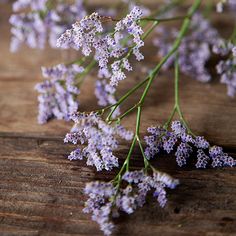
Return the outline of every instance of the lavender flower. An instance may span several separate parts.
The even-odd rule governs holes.
[[[235,52],[235,47],[231,42],[223,41],[225,40],[220,40],[214,45],[213,52],[217,54],[223,58],[219,61],[219,62],[216,67],[217,72],[220,76],[220,79],[221,83],[226,84],[227,88],[227,92],[228,96],[233,97],[235,96],[236,92],[236,57],[234,56]]]
[[[84,211],[86,213],[92,213],[92,220],[96,221],[100,226],[101,230],[103,231],[105,235],[109,235],[111,234],[114,227],[114,225],[110,220],[110,216],[112,213],[112,204],[108,201],[113,197],[114,197],[116,191],[112,184],[111,183],[107,183],[101,182],[95,181],[97,182],[92,182],[87,184],[85,188],[85,194],[89,196],[89,199],[86,201]]]
[[[188,143],[182,142],[178,145],[177,149],[176,153],[175,151],[176,160],[179,166],[182,166],[186,164],[186,160],[190,155],[192,151],[192,150],[191,146]]]
[[[94,51],[94,59],[98,61],[99,67],[98,76],[101,80],[96,81],[95,88],[95,94],[98,100],[98,104],[102,106],[112,105],[116,103],[116,96],[115,98],[116,87],[120,81],[125,79],[127,77],[123,70],[131,71],[132,67],[127,58],[123,56],[127,51],[127,48],[123,46],[121,42],[125,35],[133,35],[133,47],[132,51],[136,56],[138,60],[142,58],[139,48],[144,44],[141,39],[141,35],[143,32],[141,28],[136,22],[142,15],[141,11],[138,7],[134,7],[132,11],[123,19],[116,24],[114,35],[108,34],[104,29],[103,22],[112,18],[100,16],[98,13],[94,13],[73,24],[71,29],[67,30],[57,41],[57,46],[63,48],[69,48],[71,47],[77,50],[81,50],[84,56],[88,56]],[[118,116],[120,113],[119,108],[113,113],[113,117]]]
[[[213,161],[212,164],[213,167],[217,167],[228,166],[232,167],[236,165],[236,161],[231,157],[228,154],[224,153],[222,148],[217,146],[213,146],[209,151],[209,154]]]
[[[122,179],[127,186],[123,188],[119,188],[111,183],[98,182],[98,181],[87,184],[85,188],[85,194],[89,197],[85,204],[84,213],[92,213],[92,220],[96,221],[100,226],[105,235],[110,235],[114,229],[114,225],[111,221],[113,217],[119,216],[119,212],[122,211],[128,214],[132,214],[138,207],[142,207],[146,200],[147,193],[153,190],[153,195],[158,201],[160,206],[164,207],[167,201],[165,188],[169,188],[174,189],[179,183],[179,181],[175,179],[164,173],[158,172],[154,172],[152,176],[147,175],[142,171],[137,171],[127,172],[123,175]]]
[[[209,21],[205,19],[199,14],[195,14],[192,19],[191,25],[191,29],[190,34],[183,39],[178,51],[179,51],[179,63],[181,72],[192,77],[197,80],[203,82],[207,82],[211,80],[211,76],[206,68],[206,62],[210,59],[211,53],[211,48],[215,43],[219,36],[216,30],[211,25]],[[160,27],[158,28],[159,36],[154,39],[154,45],[158,47],[158,55],[161,57],[165,56],[169,52],[171,48],[172,43],[169,41],[176,37],[177,33],[175,29],[170,30],[170,29]],[[167,69],[172,66],[174,61],[174,57],[170,57],[166,64],[164,65],[163,69]]]
[[[82,0],[75,0],[74,4],[69,4],[60,3],[60,1],[56,2],[54,9],[50,8],[48,4],[48,0],[34,0],[30,1],[26,0],[16,0],[13,5],[13,10],[15,13],[10,18],[10,22],[12,26],[11,30],[12,36],[10,48],[12,52],[16,52],[19,48],[24,43],[31,48],[36,48],[43,49],[48,39],[51,47],[56,47],[56,41],[60,34],[62,34],[65,30],[70,25],[77,19],[79,19],[85,15],[86,13],[82,4]],[[28,12],[24,11],[29,8]]]
[[[93,13],[90,15],[85,17],[79,21],[73,24],[71,29],[67,30],[64,34],[61,35],[57,42],[57,46],[63,48],[68,48],[72,47],[78,50],[78,49],[82,48],[82,52],[85,56],[89,56],[92,51],[94,44],[97,40],[98,34],[104,31],[102,26],[101,19],[102,17],[97,14],[99,13]]]
[[[117,23],[115,28],[116,34],[121,31],[126,30],[132,37],[133,35],[133,41],[135,44],[134,49],[133,47],[133,52],[136,57],[137,60],[139,61],[143,59],[143,56],[138,49],[144,45],[144,43],[141,38],[141,36],[143,33],[142,28],[137,24],[137,20],[139,20],[142,16],[143,14],[140,8],[136,6],[134,6],[134,7],[128,15],[123,19]]]
[[[195,166],[197,167],[195,168],[206,168],[207,165],[210,158],[206,155],[202,149],[198,149],[197,152],[197,162]]]
[[[205,168],[211,162],[212,167],[219,167],[228,166],[232,167],[236,165],[236,161],[231,157],[228,154],[224,153],[222,147],[210,147],[209,142],[205,140],[203,136],[193,136],[189,134],[186,128],[180,121],[173,121],[171,125],[172,132],[160,127],[150,127],[147,129],[150,134],[149,136],[145,136],[144,139],[146,142],[147,146],[145,150],[145,154],[147,158],[152,158],[158,153],[162,150],[166,151],[168,153],[175,152],[176,160],[177,164],[180,166],[186,165],[187,161],[192,153],[196,150],[197,152],[197,159],[196,168]]]
[[[59,119],[69,120],[69,114],[76,112],[78,109],[79,104],[77,100],[77,97],[80,92],[77,86],[77,81],[76,80],[79,74],[83,72],[83,67],[73,64],[66,67],[63,63],[58,65],[51,68],[42,68],[43,75],[46,79],[45,81],[37,84],[35,88],[39,93],[38,99],[39,103],[39,109],[38,122],[41,124],[45,123],[51,118],[55,117]]]
[[[236,57],[236,47],[235,45],[232,49],[233,56]]]
[[[168,134],[167,130],[166,130],[161,127],[149,127],[147,130],[147,131],[152,134],[149,136],[145,136],[144,139],[147,145],[147,147],[145,150],[145,154],[147,158],[148,159],[153,158],[156,154],[160,152],[160,151],[163,147],[163,144],[167,138]]]
[[[26,43],[30,48],[36,48],[43,49],[46,41],[46,31],[47,31],[42,20],[38,14],[36,13],[30,13],[26,14],[22,13],[20,14],[15,15],[17,14],[11,16],[9,21],[13,26],[11,30],[12,36],[13,34],[11,41],[10,49],[12,52],[16,52],[19,48],[22,43]]]
[[[230,10],[235,10],[236,8],[236,2],[233,0],[220,0],[216,5],[216,10],[218,13],[222,13],[223,11],[224,5],[228,6]]]
[[[126,78],[123,68],[129,71],[133,69],[132,68],[127,58],[118,59],[111,63],[111,70],[110,72],[108,63],[113,58],[120,58],[127,51],[126,47],[122,47],[121,41],[124,37],[127,34],[132,36],[134,45],[132,49],[133,53],[136,57],[138,61],[144,58],[138,49],[144,45],[144,43],[141,38],[143,32],[137,21],[143,15],[139,7],[134,7],[132,11],[124,18],[120,21],[116,23],[115,30],[113,35],[104,32],[103,22],[108,19],[113,20],[108,17],[104,17],[95,12],[90,15],[85,17],[80,21],[73,24],[71,29],[67,30],[58,40],[57,45],[58,47],[67,48],[71,47],[77,50],[82,50],[82,52],[85,56],[89,56],[94,50],[94,58],[98,61],[100,69],[99,73],[100,77],[105,77],[111,79],[111,86],[116,86],[118,82]]]
[[[96,167],[97,171],[101,171],[103,169],[110,170],[114,167],[118,167],[118,158],[113,154],[113,150],[118,147],[118,141],[116,137],[118,136],[123,139],[127,140],[131,140],[133,136],[132,132],[125,130],[125,128],[119,125],[117,126],[113,126],[109,125],[103,121],[101,117],[95,113],[86,114],[84,113],[80,113],[71,115],[71,119],[75,122],[75,124],[70,133],[67,134],[63,142],[70,142],[74,144],[82,143],[87,145],[82,149],[77,149],[70,154],[68,158],[71,160],[78,159],[80,160],[86,158],[87,160],[87,165]]]
[[[142,15],[140,8],[135,6],[127,16],[115,24],[114,34],[107,33],[103,22],[109,20],[113,21],[111,17],[100,16],[98,13],[94,13],[73,24],[71,29],[68,30],[58,39],[57,46],[63,48],[73,48],[77,50],[81,50],[85,56],[90,56],[94,51],[94,59],[98,61],[99,67],[98,76],[100,80],[96,82],[95,94],[98,99],[98,104],[104,106],[116,103],[115,95],[116,87],[120,81],[125,79],[126,77],[124,70],[131,71],[132,67],[128,60],[128,56],[124,56],[127,51],[127,45],[122,45],[122,39],[130,35],[134,38],[127,43],[132,46],[132,50],[126,55],[131,55],[131,52],[136,56],[137,60],[144,59],[141,53],[138,49],[144,45],[144,43],[141,38],[143,32],[137,21]],[[113,115],[115,116],[119,114],[119,108]]]
[[[32,10],[37,11],[42,11],[46,9],[46,4],[47,0],[18,0],[13,3],[13,11],[19,11],[29,7],[31,7]]]

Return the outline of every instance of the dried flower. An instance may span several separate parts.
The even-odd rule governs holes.
[[[215,43],[219,37],[217,31],[211,25],[209,21],[199,14],[195,14],[192,19],[191,26],[191,30],[189,34],[184,38],[178,50],[179,54],[179,61],[180,69],[184,74],[188,75],[197,80],[203,82],[207,82],[211,80],[211,77],[206,67],[206,62],[210,59],[211,53],[211,48]],[[166,55],[170,51],[172,43],[170,43],[170,40],[176,37],[177,33],[175,29],[170,30],[166,28],[159,27],[158,31],[160,35],[154,41],[154,45],[158,47],[158,55],[162,57]],[[174,57],[170,57],[166,64],[164,65],[163,69],[167,69],[172,66],[174,61]]]
[[[79,113],[71,115],[71,119],[75,122],[75,124],[70,133],[67,134],[63,142],[70,142],[74,144],[80,143],[81,144],[87,144],[83,149],[77,149],[70,154],[68,158],[71,159],[87,159],[87,165],[96,167],[97,171],[101,171],[103,169],[110,170],[114,167],[118,167],[118,158],[113,154],[113,150],[118,147],[118,141],[116,137],[118,136],[126,140],[131,140],[133,136],[133,133],[124,129],[122,126],[113,126],[106,124],[98,114],[94,113],[84,114],[86,113]]]
[[[80,92],[77,86],[77,82],[76,80],[79,74],[83,72],[83,67],[73,64],[69,66],[65,66],[63,63],[58,65],[51,68],[42,68],[43,75],[46,79],[45,81],[37,84],[35,88],[39,93],[38,99],[39,103],[39,109],[38,122],[41,124],[45,123],[51,118],[55,117],[58,119],[62,119],[69,120],[69,115],[77,111],[79,104],[77,97]]]
[[[120,187],[118,188],[110,182],[111,183],[97,182],[99,181],[88,183],[85,188],[85,194],[89,197],[85,204],[84,213],[92,213],[92,220],[96,221],[100,226],[105,235],[110,235],[115,226],[112,222],[112,217],[116,217],[119,216],[119,212],[122,211],[128,214],[132,214],[138,207],[142,207],[146,200],[147,193],[153,190],[153,195],[158,201],[160,206],[164,207],[167,201],[165,188],[169,188],[173,189],[179,184],[178,180],[174,179],[167,174],[155,171],[152,176],[146,174],[142,171],[137,171],[127,172],[123,175],[122,180],[126,183],[126,187],[122,188]]]
[[[64,4],[59,1],[55,4],[54,8],[49,8],[48,4],[48,0],[18,0],[13,3],[13,10],[15,13],[10,18],[10,22],[12,26],[11,30],[12,36],[10,48],[12,52],[16,52],[19,48],[24,43],[31,48],[36,48],[43,49],[48,39],[51,47],[55,48],[57,38],[77,19],[79,19],[86,15],[82,2],[82,0],[75,0],[73,4]],[[28,12],[24,11],[29,8]]]
[[[224,5],[228,6],[230,10],[235,10],[236,8],[236,4],[235,0],[220,0],[216,5],[216,10],[218,13],[222,13],[223,11]]]
[[[234,55],[235,47],[231,42],[223,41],[225,40],[220,40],[214,45],[213,52],[223,57],[216,66],[217,73],[220,75],[220,82],[227,85],[227,92],[228,96],[233,97],[235,96],[236,92],[236,58]]]
[[[95,12],[72,25],[72,28],[68,30],[58,39],[57,46],[63,48],[67,48],[71,47],[77,50],[82,50],[82,52],[85,56],[89,56],[93,51],[95,60],[98,61],[99,67],[99,77],[102,78],[110,79],[110,85],[115,88],[120,81],[126,78],[123,68],[131,72],[132,68],[127,58],[122,57],[127,51],[127,46],[122,46],[121,40],[127,35],[131,35],[133,39],[129,44],[133,43],[132,50],[133,54],[136,56],[137,60],[141,60],[144,58],[138,49],[144,45],[144,43],[141,38],[143,32],[137,21],[143,15],[139,7],[135,6],[127,16],[115,24],[114,34],[107,34],[104,29],[103,22],[108,18],[101,16]],[[99,94],[99,90],[104,96],[104,89],[100,90],[97,89],[95,93],[98,98],[104,97]],[[109,94],[112,94],[110,95],[114,96],[114,92]],[[98,87],[101,88],[101,82]],[[103,81],[102,84],[107,83]],[[111,61],[115,59],[112,63]]]
[[[196,168],[205,168],[211,160],[212,167],[228,166],[232,166],[236,165],[236,161],[231,157],[224,153],[222,147],[210,147],[209,143],[201,136],[193,136],[189,134],[187,128],[179,121],[173,121],[171,125],[172,132],[160,127],[149,127],[148,131],[150,135],[144,137],[147,145],[145,152],[146,158],[151,158],[155,156],[159,152],[162,150],[166,151],[168,153],[175,152],[176,160],[177,164],[180,166],[186,165],[188,159],[195,149],[197,149],[197,159]]]

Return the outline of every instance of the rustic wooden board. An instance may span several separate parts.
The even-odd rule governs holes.
[[[15,137],[0,137],[0,144],[1,148],[0,169],[0,235],[101,235],[97,225],[90,222],[89,216],[81,212],[85,198],[83,194],[84,182],[93,180],[95,177],[99,179],[110,179],[114,173],[96,173],[93,169],[85,167],[82,162],[68,162],[65,157],[72,146],[64,146],[57,140],[47,138]],[[175,190],[168,192],[169,200],[166,208],[160,209],[154,201],[150,201],[145,207],[129,217],[125,216],[118,220],[116,235],[159,235],[232,235],[236,233],[235,227],[236,213],[236,203],[235,199],[236,189],[235,183],[236,173],[234,169],[208,170],[195,170],[189,167],[181,169],[176,166],[173,158],[162,157],[154,164],[175,177],[181,179],[181,185]],[[136,167],[141,165],[140,155],[136,154],[132,156]],[[122,159],[127,151],[127,144],[117,153]]]
[[[83,162],[70,162],[65,158],[74,146],[63,144],[63,136],[71,128],[71,123],[59,121],[52,121],[42,126],[37,124],[37,95],[33,88],[36,82],[41,81],[40,66],[54,64],[70,56],[54,50],[38,51],[24,48],[17,54],[10,54],[8,50],[9,46],[9,29],[7,23],[7,19],[10,10],[9,6],[5,8],[0,7],[0,26],[1,32],[0,48],[1,52],[0,75],[0,230],[0,236],[47,235],[57,236],[72,235],[103,235],[97,225],[90,220],[90,216],[82,213],[84,199],[83,190],[85,182],[97,179],[110,180],[116,171],[96,173],[94,169],[86,167]],[[129,216],[123,215],[117,222],[117,228],[114,235],[135,235],[192,236],[205,235],[209,236],[236,235],[236,174],[235,169],[228,168],[215,170],[196,170],[191,165],[186,168],[177,167],[173,157],[167,157],[163,156],[154,161],[154,165],[180,179],[181,185],[176,189],[168,192],[168,203],[166,208],[162,209],[151,199],[145,206],[134,214]],[[235,99],[227,98],[225,87],[215,82],[211,84],[202,84],[189,78],[182,77],[180,85],[181,103],[188,122],[195,132],[200,135],[204,135],[213,143],[223,145],[230,154],[236,158],[236,112]],[[142,136],[147,127],[153,124],[162,123],[167,119],[173,104],[173,71],[158,76],[144,106]],[[96,101],[93,94],[93,77],[88,77],[81,94],[81,110],[92,110],[97,108]],[[121,85],[120,94],[122,94],[138,80],[144,79],[137,68],[134,76]],[[128,150],[128,145],[123,143],[116,152],[122,162]],[[136,150],[131,160],[136,167],[142,165],[141,154]],[[154,52],[147,51],[146,56],[151,62],[146,65],[149,69],[157,59]],[[125,120],[125,124],[129,129],[134,127],[135,112]],[[127,108],[136,101],[143,90],[139,90],[122,109]]]

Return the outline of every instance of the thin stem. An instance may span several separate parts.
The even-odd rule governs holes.
[[[230,37],[230,41],[231,39],[233,43],[236,42],[236,25],[235,23],[233,31]]]
[[[78,82],[78,86],[82,85],[81,84],[84,80],[86,75],[93,69],[97,62],[94,60],[92,60],[81,74],[78,74],[78,77],[76,77],[82,79]]]
[[[146,82],[150,79],[149,78],[148,76],[147,78],[136,85],[131,89],[124,95],[122,96],[114,106],[110,113],[108,115],[106,121],[110,121],[110,119],[112,116],[112,115],[119,105],[131,95],[138,89],[146,83],[148,83]]]
[[[139,138],[138,141],[138,142],[140,149],[141,152],[143,157],[145,170],[147,170],[150,165],[150,164],[146,157],[144,150],[142,146],[142,144]]]
[[[136,124],[136,133],[135,133],[138,140],[139,138],[138,139],[139,135],[139,134],[141,119],[141,113],[142,109],[140,104],[137,109],[137,113]]]
[[[186,14],[185,16],[179,16],[168,18],[151,18],[149,17],[140,19],[140,21],[154,21],[159,23],[161,22],[165,22],[178,20],[182,20],[186,18]]]
[[[70,66],[68,65],[76,64],[81,65],[85,62],[87,58],[85,56],[79,59],[74,60],[66,64],[66,65]]]
[[[190,23],[190,19],[198,7],[199,7],[201,0],[196,0],[192,7],[190,9],[188,15],[185,19],[182,26],[179,34],[171,50],[161,61],[154,69],[146,79],[138,84],[130,90],[123,96],[121,98],[116,104],[111,106],[113,107],[106,120],[109,121],[112,115],[118,106],[132,94],[139,88],[143,85],[147,83],[148,83],[143,93],[139,103],[132,107],[126,112],[120,117],[122,117],[126,114],[127,114],[137,107],[136,129],[135,134],[126,159],[122,167],[112,182],[117,183],[118,189],[121,181],[121,177],[124,170],[129,171],[129,166],[130,158],[135,146],[137,140],[144,159],[145,169],[146,170],[150,165],[148,161],[145,156],[145,152],[144,151],[139,137],[141,118],[142,105],[144,101],[152,82],[162,66],[168,59],[178,48],[180,44],[182,39],[186,33],[189,27]],[[151,28],[146,32],[147,36],[152,31]],[[155,27],[158,23],[159,22],[155,22],[152,27]],[[174,115],[175,109],[172,113],[171,117]],[[178,93],[176,96],[178,102]],[[178,81],[178,75],[177,77],[177,83]],[[179,68],[177,67],[176,71]]]
[[[176,107],[174,104],[174,108],[172,110],[171,114],[168,119],[166,123],[164,124],[164,128],[167,129],[168,129],[171,122],[176,112]]]
[[[129,169],[129,166],[130,158],[136,143],[136,136],[135,138],[134,136],[133,141],[130,148],[129,152],[127,156],[127,160],[126,171],[130,170]]]
[[[180,107],[179,102],[179,67],[178,54],[176,54],[175,63],[175,105],[176,109]]]
[[[121,115],[114,119],[111,119],[108,121],[113,122],[119,120],[121,120],[134,110],[139,106],[139,103],[136,104],[127,110]]]
[[[159,21],[155,21],[157,22],[154,22],[150,28],[145,32],[142,38],[142,40],[145,40],[150,34],[153,30],[159,23]]]
[[[190,134],[194,136],[195,136],[189,127],[184,117],[180,107],[179,96],[179,66],[178,55],[176,55],[175,64],[175,112],[176,110],[179,116],[181,121],[187,129]]]
[[[140,149],[140,150],[142,154],[144,162],[145,170],[147,170],[149,166],[149,163],[147,159],[144,151],[142,145],[141,141],[139,137],[140,128],[141,120],[141,115],[142,109],[141,104],[140,104],[137,109],[136,127],[136,134],[135,132],[136,138],[137,139]]]
[[[120,182],[121,178],[121,176],[124,170],[128,171],[129,170],[129,166],[130,158],[136,143],[136,137],[134,137],[128,153],[126,159],[117,175],[116,176],[112,181],[113,182],[118,182],[116,181]]]

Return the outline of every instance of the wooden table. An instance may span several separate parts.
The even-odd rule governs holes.
[[[52,65],[63,60],[64,54],[48,49],[44,51],[37,51],[24,48],[17,54],[9,54],[9,33],[8,18],[11,7],[0,7],[0,50],[1,54],[0,63],[0,227],[0,236],[64,235],[102,235],[97,224],[90,220],[90,216],[82,213],[83,203],[85,199],[83,192],[85,182],[97,179],[110,180],[115,173],[96,173],[94,169],[86,167],[83,162],[70,162],[65,158],[74,146],[63,144],[63,137],[70,128],[72,124],[60,121],[52,121],[45,125],[38,125],[36,120],[37,112],[37,95],[33,88],[36,83],[41,80],[40,65]],[[161,157],[153,164],[161,170],[168,172],[173,176],[180,179],[181,185],[176,189],[168,192],[168,204],[163,210],[152,200],[134,214],[129,216],[123,215],[117,222],[117,228],[114,235],[161,235],[166,236],[171,235],[204,236],[236,235],[236,172],[233,168],[197,170],[192,166],[182,168],[178,168],[173,157]],[[187,119],[194,132],[205,136],[212,142],[223,146],[232,156],[236,157],[236,101],[227,97],[225,86],[215,82],[204,85],[189,78],[181,77],[180,90],[182,106]],[[148,126],[157,124],[166,120],[173,104],[173,70],[158,77],[148,97],[144,110],[142,136]],[[89,77],[82,91],[85,95],[81,96],[81,110],[91,110],[95,108],[96,101],[93,94],[93,79]],[[135,81],[143,78],[137,71],[136,75],[121,87],[120,94],[124,93]],[[129,148],[127,144],[123,143],[117,153],[122,162]],[[136,166],[140,166],[142,162],[140,153],[136,152],[132,157]],[[133,128],[135,113],[125,120],[126,127]],[[156,57],[147,52],[150,63],[155,63]],[[141,94],[140,90],[137,95],[131,98],[131,104]]]

